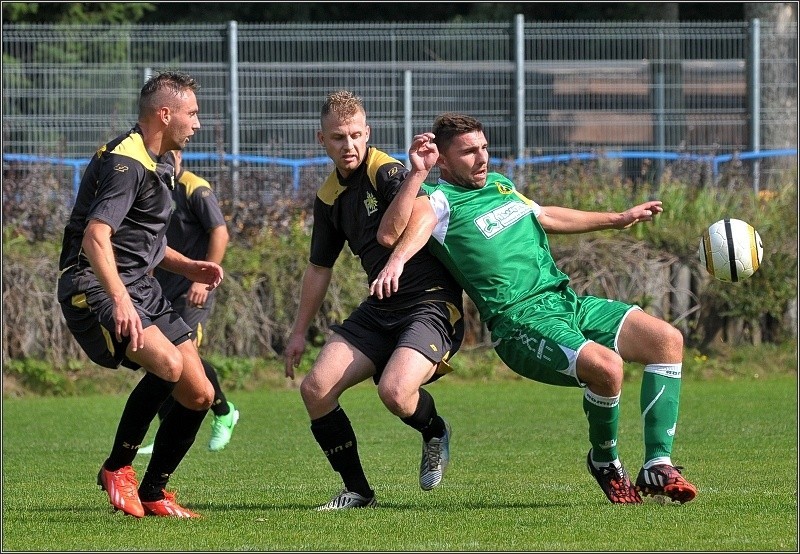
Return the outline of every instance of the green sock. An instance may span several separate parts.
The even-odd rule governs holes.
[[[678,414],[681,382],[681,370],[682,364],[648,364],[644,369],[640,398],[640,407],[642,415],[644,433],[645,453],[644,462],[660,457],[670,457],[671,455]]]
[[[589,439],[592,446],[592,459],[596,462],[612,462],[618,458],[617,443],[619,415],[619,403],[620,395],[612,397],[607,397],[596,395],[587,388],[584,391],[583,407],[589,424]]]

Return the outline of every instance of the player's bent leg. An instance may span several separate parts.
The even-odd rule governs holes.
[[[620,331],[619,348],[622,357],[645,364],[640,396],[645,446],[645,463],[637,475],[636,486],[641,495],[661,501],[683,503],[694,500],[698,489],[682,475],[680,467],[673,466],[670,458],[677,425],[680,397],[683,349],[683,337],[680,331],[665,321],[640,311],[636,311],[629,314]]]
[[[213,400],[214,390],[206,376],[195,346],[190,340],[183,340],[177,346],[166,340],[161,344],[163,351],[161,356],[152,356],[147,360],[148,351],[141,357],[145,363],[176,359],[180,362],[179,378],[172,392],[176,403],[161,423],[156,434],[152,457],[138,491],[144,511],[149,515],[184,517],[197,517],[197,515],[181,507],[174,499],[174,495],[165,490],[168,479],[178,466],[194,442],[197,432]]]
[[[645,364],[660,363],[681,363],[683,356],[683,336],[679,330],[667,322],[638,309],[630,311],[626,316],[619,331],[617,346],[620,355],[625,361]]]
[[[327,510],[360,507],[369,503],[374,501],[375,493],[371,488],[364,472],[358,451],[358,441],[348,417],[338,401],[341,394],[350,387],[371,377],[375,372],[375,367],[368,358],[339,335],[334,334],[323,347],[314,364],[300,386],[301,395],[309,415],[311,431],[333,470],[341,476],[345,490],[319,509]]]
[[[375,368],[370,359],[340,336],[335,334],[324,345],[312,367],[300,385],[300,393],[311,420],[317,419],[333,411],[339,404],[339,398],[345,390],[371,377],[375,372]]]
[[[201,360],[194,345],[191,341],[184,341],[176,347],[181,356],[183,364],[180,378],[173,392],[174,399],[191,410],[208,410],[213,402],[215,393],[213,386],[206,376]]]
[[[431,394],[420,386],[431,378],[435,371],[435,366],[431,360],[412,348],[399,347],[392,355],[384,370],[378,385],[379,396],[388,409],[406,424],[420,432],[422,436],[422,452],[419,470],[419,483],[422,490],[429,491],[441,484],[445,471],[450,463],[450,447],[451,427],[437,412],[434,400]]]
[[[127,358],[141,366],[147,371],[169,382],[176,382],[180,379],[183,369],[183,356],[179,350],[162,332],[157,326],[151,325],[144,329],[145,343],[144,348],[133,351],[129,345],[126,351]]]

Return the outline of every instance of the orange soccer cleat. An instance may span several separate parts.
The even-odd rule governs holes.
[[[97,484],[108,493],[109,500],[114,509],[123,511],[126,514],[141,518],[146,514],[138,495],[136,475],[134,469],[130,466],[125,466],[115,471],[108,471],[102,466],[98,474]]]
[[[147,501],[142,501],[142,505],[147,515],[152,515],[162,517],[195,518],[203,517],[179,505],[176,501],[176,493],[163,490],[164,495],[164,499],[149,502]]]

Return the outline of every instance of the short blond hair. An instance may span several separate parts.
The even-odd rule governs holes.
[[[321,120],[330,114],[335,114],[340,120],[348,120],[360,113],[366,114],[362,99],[358,96],[351,92],[346,90],[339,90],[328,95],[321,109],[320,118]]]

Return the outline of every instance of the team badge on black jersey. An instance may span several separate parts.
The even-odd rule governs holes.
[[[367,192],[367,197],[364,201],[368,216],[370,216],[376,212],[378,208],[378,203],[376,198],[371,192]]]

